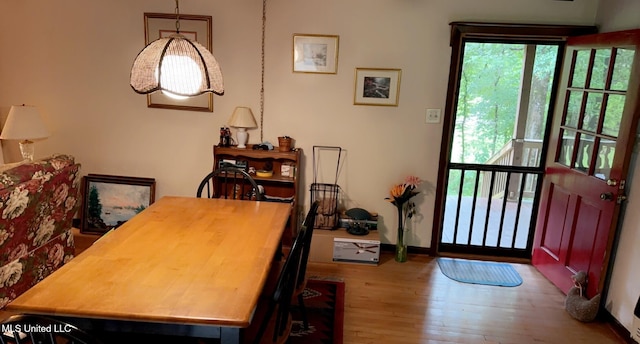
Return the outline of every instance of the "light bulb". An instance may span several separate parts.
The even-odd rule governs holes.
[[[162,94],[163,94],[170,98],[177,100],[184,100],[189,98],[188,96],[184,96],[175,94],[170,92],[166,90],[161,90]]]
[[[164,94],[177,99],[183,99],[190,95],[194,95],[198,93],[202,84],[202,74],[198,65],[193,59],[187,56],[165,55],[162,61],[161,70],[161,74],[157,69],[155,75],[157,80],[159,73],[160,75],[160,84]]]

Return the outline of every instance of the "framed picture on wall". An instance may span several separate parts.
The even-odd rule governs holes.
[[[154,92],[147,95],[147,107],[196,111],[213,112],[213,93],[207,93],[197,96],[184,99],[176,99],[168,96],[161,92]],[[180,33],[188,39],[200,43],[210,51],[212,51],[212,16],[207,16],[180,14]],[[176,32],[176,14],[144,13],[145,33],[145,46],[154,41],[160,38],[168,37]]]
[[[354,105],[369,105],[392,106],[397,106],[398,104],[400,87],[401,69],[362,68],[356,68],[355,72]]]
[[[337,74],[339,37],[340,36],[334,35],[294,34],[293,39],[293,72],[306,73],[320,73]]]
[[[81,212],[81,232],[98,233],[105,233],[112,229],[116,228],[152,204],[155,200],[155,179],[94,174],[89,174],[83,178],[83,202]]]

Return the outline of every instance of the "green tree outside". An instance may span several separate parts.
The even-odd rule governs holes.
[[[522,73],[525,60],[526,44],[466,42],[464,49],[464,56],[461,71],[451,161],[456,163],[485,164],[514,138],[515,127],[518,115],[519,98],[522,87]],[[537,45],[528,111],[526,118],[525,139],[542,140],[544,135],[548,107],[558,50],[557,45]],[[456,195],[459,191],[462,171],[450,170],[448,191]],[[468,196],[473,194],[476,176],[476,172],[466,172],[463,182],[463,195]]]

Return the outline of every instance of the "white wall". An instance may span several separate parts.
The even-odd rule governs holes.
[[[291,135],[306,152],[305,195],[312,179],[311,154],[313,145],[342,146],[346,151],[339,182],[347,195],[346,206],[360,206],[380,213],[382,220],[380,231],[384,242],[395,242],[395,213],[393,207],[383,200],[392,184],[402,181],[406,175],[415,174],[425,180],[424,193],[418,197],[419,214],[409,244],[426,248],[430,245],[441,131],[441,124],[424,124],[425,108],[444,108],[450,56],[448,24],[452,21],[526,22],[592,25],[595,21],[598,0],[585,0],[570,2],[547,0],[403,0],[297,1],[269,0],[267,6],[264,139],[274,143],[279,135]],[[134,93],[128,86],[131,63],[143,45],[143,12],[173,13],[175,3],[169,0],[53,1],[0,1],[0,115],[5,117],[11,105],[24,103],[39,106],[53,135],[36,146],[37,156],[59,152],[72,154],[83,164],[83,173],[99,173],[157,178],[157,195],[193,195],[200,179],[211,167],[212,146],[218,141],[218,129],[227,120],[235,106],[248,105],[259,115],[259,106],[262,2],[254,0],[180,1],[182,13],[213,15],[213,50],[224,71],[226,94],[216,98],[214,114],[147,108],[144,96]],[[334,34],[340,36],[338,75],[291,73],[292,37],[293,33]],[[354,71],[355,67],[402,68],[399,107],[353,106]],[[11,142],[5,150],[7,160],[18,160],[17,147]],[[250,142],[259,142],[259,130],[252,130]]]
[[[24,103],[39,106],[53,135],[45,141],[37,143],[36,156],[43,156],[57,152],[72,153],[83,166],[83,173],[98,173],[156,178],[158,195],[194,195],[199,181],[212,166],[212,145],[218,142],[219,128],[229,117],[236,105],[247,105],[257,109],[259,101],[261,2],[246,0],[207,2],[190,0],[180,1],[182,13],[213,15],[213,51],[223,68],[226,90],[225,96],[214,99],[215,113],[208,113],[147,108],[145,96],[136,94],[129,85],[129,73],[134,57],[144,46],[143,12],[174,13],[175,1],[130,1],[126,0],[92,1],[68,0],[48,2],[29,0],[24,1],[1,1],[0,6],[0,20],[2,52],[0,64],[0,112],[5,118],[11,105]]]
[[[384,222],[381,231],[384,242],[395,242],[395,209],[384,200],[391,186],[413,173],[425,180],[424,193],[417,197],[419,218],[410,236],[410,245],[429,247],[430,243],[442,124],[425,124],[425,108],[444,108],[450,62],[449,23],[453,21],[480,21],[594,24],[596,1],[574,3],[545,1],[543,6],[539,3],[527,1],[450,1],[381,1],[355,0],[349,1],[332,0],[320,2],[272,0],[268,2],[267,63],[267,120],[266,133],[294,135],[307,153],[307,183],[310,179],[312,145],[337,145],[347,149],[347,156],[339,183],[346,191],[349,206],[358,206],[381,213]],[[331,34],[340,36],[338,75],[314,75],[291,73],[291,42],[293,33]],[[402,68],[399,107],[353,105],[354,73],[357,67]]]
[[[606,302],[606,309],[628,330],[633,332],[632,325],[634,308],[640,294],[640,276],[638,272],[638,263],[640,259],[640,251],[637,246],[640,241],[640,214],[637,210],[640,203],[640,159],[638,159],[637,144],[636,140],[636,151],[629,176],[630,182],[627,186],[628,199],[623,214],[618,247],[615,254],[614,266],[609,287],[609,292]],[[601,2],[598,12],[597,22],[602,32],[635,29],[640,29],[640,1],[634,0],[607,0]]]

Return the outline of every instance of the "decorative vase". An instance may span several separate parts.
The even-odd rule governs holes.
[[[395,260],[398,262],[407,262],[407,246],[404,239],[403,213],[403,205],[397,205],[398,213],[398,221],[397,238],[395,254]]]

